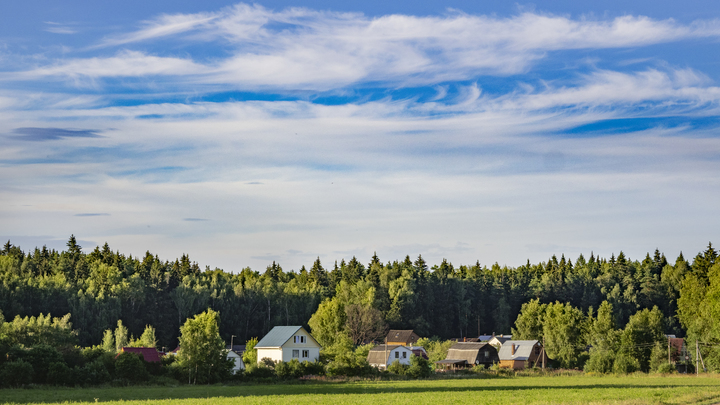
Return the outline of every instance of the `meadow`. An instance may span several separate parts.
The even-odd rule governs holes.
[[[144,404],[150,405],[273,404],[377,404],[381,403],[404,404],[436,403],[469,404],[707,404],[720,403],[720,378],[716,376],[652,376],[638,374],[623,376],[548,376],[493,378],[466,378],[392,381],[347,381],[343,382],[309,381],[287,384],[266,384],[159,387],[55,388],[13,389],[0,390],[0,403],[15,404],[102,403],[127,405]]]

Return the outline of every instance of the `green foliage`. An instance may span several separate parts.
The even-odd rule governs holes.
[[[62,362],[54,362],[49,365],[47,375],[47,383],[54,385],[70,385],[73,381],[72,370],[68,367],[66,363]]]
[[[233,366],[232,361],[227,359],[225,345],[219,333],[219,313],[209,309],[205,312],[187,320],[181,328],[180,349],[178,356],[178,364],[188,370],[190,380],[194,382],[207,383],[218,381],[228,377]]]
[[[0,367],[0,384],[5,386],[18,387],[32,383],[34,371],[31,364],[22,360],[16,360],[14,361],[10,361],[3,363]]]
[[[447,356],[449,349],[455,342],[450,340],[441,340],[437,337],[433,337],[431,338],[422,338],[417,341],[417,345],[421,346],[425,349],[429,359],[429,362],[433,364],[437,361],[444,360]]]
[[[257,364],[257,349],[254,349],[258,342],[258,339],[259,338],[255,337],[250,339],[246,342],[246,346],[245,350],[243,354],[243,361],[246,366],[253,365]]]
[[[400,363],[399,360],[395,360],[388,366],[387,371],[399,375],[405,375],[407,370],[408,370],[409,366]]]
[[[515,340],[537,340],[542,341],[544,330],[543,324],[544,325],[547,306],[546,304],[541,304],[537,298],[522,305],[520,314],[518,316],[515,322],[515,326],[512,330],[512,335]]]
[[[677,371],[675,366],[673,363],[665,362],[659,365],[655,371],[660,374],[669,374],[676,373]]]
[[[144,361],[141,356],[135,353],[123,352],[118,355],[115,361],[115,374],[117,378],[124,379],[133,382],[138,382],[147,380],[149,378],[149,374],[145,366]]]
[[[643,371],[648,372],[651,352],[656,343],[661,342],[667,342],[663,332],[664,320],[662,314],[656,306],[652,310],[644,309],[631,316],[629,321],[622,333],[621,338],[620,352],[635,359],[638,363],[638,368]]]
[[[545,349],[549,357],[553,359],[563,368],[581,368],[583,360],[582,354],[585,349],[585,339],[587,327],[587,321],[583,313],[578,309],[573,307],[569,304],[556,303],[547,305],[545,317],[543,324],[543,334],[545,338]]]
[[[133,340],[129,342],[128,346],[133,347],[148,347],[157,348],[157,340],[155,336],[155,328],[147,324],[143,333],[139,339]]]
[[[116,352],[120,352],[123,347],[128,347],[130,340],[128,336],[128,329],[123,325],[122,320],[117,320],[117,326],[114,333],[115,342],[116,348]]]
[[[429,377],[432,373],[432,366],[430,362],[422,357],[413,355],[410,359],[410,365],[407,369],[405,373],[408,376],[412,378],[425,378]]]
[[[640,363],[637,358],[634,357],[629,354],[621,352],[616,355],[613,365],[613,372],[617,374],[626,374],[635,372],[640,370]]]
[[[613,372],[614,368],[615,355],[614,351],[596,348],[590,349],[590,354],[588,359],[584,366],[584,371],[604,374]]]

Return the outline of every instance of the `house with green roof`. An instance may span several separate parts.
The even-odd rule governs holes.
[[[276,326],[253,347],[257,350],[257,358],[259,363],[263,358],[268,358],[276,362],[288,362],[294,359],[301,361],[314,361],[318,359],[321,347],[313,337],[301,326]]]

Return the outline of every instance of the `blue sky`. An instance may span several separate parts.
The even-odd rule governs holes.
[[[286,269],[355,256],[367,262],[375,250],[383,261],[421,254],[432,264],[446,258],[456,264],[497,262],[513,266],[558,255],[625,253],[638,260],[657,247],[673,258],[681,251],[692,256],[717,235],[717,203],[720,199],[719,80],[720,3],[708,1],[673,2],[567,1],[513,3],[496,1],[404,2],[292,2],[283,0],[252,3],[170,1],[142,2],[40,1],[4,2],[0,7],[0,235],[27,250],[37,245],[61,248],[72,232],[88,251],[106,241],[115,249],[142,257],[146,249],[170,260],[186,252],[201,264],[236,272],[246,266],[261,270],[275,259]]]

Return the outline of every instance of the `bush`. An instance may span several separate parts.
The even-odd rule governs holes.
[[[92,362],[86,364],[80,368],[75,368],[73,371],[73,378],[76,383],[80,384],[97,385],[106,383],[111,380],[111,376],[103,361],[100,358]]]
[[[676,369],[675,365],[671,363],[666,362],[657,367],[656,372],[659,373],[664,374],[668,374],[675,373]]]
[[[388,368],[387,370],[392,373],[399,375],[405,375],[406,371],[409,367],[409,366],[401,364],[398,360],[394,360]]]
[[[605,373],[609,373],[613,372],[613,365],[615,360],[615,356],[613,352],[608,350],[603,350],[591,349],[590,356],[585,364],[584,369],[585,372]]]
[[[262,364],[254,364],[247,366],[244,375],[245,378],[252,380],[266,380],[271,379],[276,377],[275,370],[261,363]]]
[[[72,382],[72,370],[63,362],[56,362],[49,365],[47,376],[47,383],[55,385],[64,385],[68,384]]]
[[[0,384],[7,386],[18,387],[32,383],[34,371],[31,364],[22,360],[16,360],[3,363],[0,373]]]
[[[410,361],[410,367],[407,367],[406,374],[412,378],[426,378],[430,376],[432,372],[432,369],[430,365],[430,362],[422,357],[412,355]]]
[[[39,384],[43,384],[47,382],[47,377],[50,364],[55,363],[64,362],[61,353],[53,347],[48,345],[36,345],[25,351],[22,357],[23,360],[31,364],[34,370],[33,381]]]
[[[640,370],[640,365],[639,361],[635,358],[625,353],[621,353],[616,356],[613,367],[613,372],[617,374],[626,374],[635,372]]]
[[[145,366],[144,361],[140,356],[134,353],[124,352],[118,355],[115,362],[115,374],[116,378],[124,379],[133,382],[139,382],[148,379],[149,375]]]

